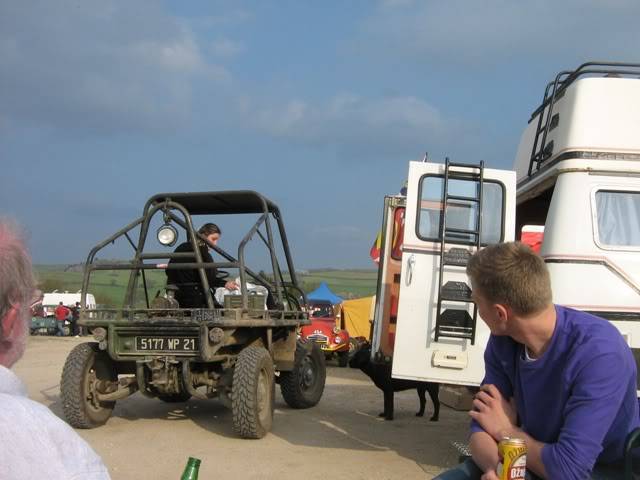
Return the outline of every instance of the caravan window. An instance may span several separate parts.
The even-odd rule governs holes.
[[[440,241],[440,225],[442,209],[442,200],[444,193],[444,180],[442,176],[428,176],[421,178],[419,189],[419,203],[416,232],[419,238],[426,241]],[[482,224],[481,243],[486,244],[498,243],[503,239],[504,186],[498,182],[485,180],[483,189]],[[448,228],[475,230],[478,210],[478,204],[472,201],[462,200],[450,200],[447,209],[446,224]],[[472,198],[476,198],[480,187],[479,183],[476,179],[459,177],[449,179],[448,186],[449,195]],[[451,243],[472,244],[476,242],[475,236],[470,234],[451,234],[446,240]]]
[[[597,239],[601,244],[611,246],[640,246],[640,192],[620,191],[608,191],[602,190],[595,193],[597,220],[598,224]]]

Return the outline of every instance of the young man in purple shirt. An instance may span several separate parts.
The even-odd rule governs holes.
[[[527,478],[544,478],[556,480],[622,478],[621,463],[626,436],[640,424],[636,391],[636,366],[632,353],[618,330],[608,322],[592,315],[553,304],[549,276],[544,261],[524,244],[513,242],[486,247],[473,256],[467,268],[479,314],[492,332],[485,353],[485,380],[473,403],[470,445],[472,460],[435,478],[442,480],[474,479],[497,480],[496,468],[499,461],[497,442],[505,436],[524,439],[527,447]]]

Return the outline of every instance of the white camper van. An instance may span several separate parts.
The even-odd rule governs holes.
[[[81,291],[71,293],[67,291],[61,292],[55,291],[48,293],[44,293],[42,303],[46,316],[53,316],[55,309],[61,301],[66,306],[74,306],[77,302],[81,302]],[[85,308],[90,309],[96,309],[96,304],[95,299],[93,294],[87,293]]]
[[[415,161],[410,164],[407,197],[386,197],[377,300],[372,338],[374,361],[393,362],[393,377],[478,387],[484,375],[483,352],[490,333],[471,302],[465,269],[467,257],[485,244],[521,239],[533,232],[551,274],[554,302],[594,313],[613,322],[620,330],[640,360],[640,134],[640,65],[587,63],[573,71],[561,72],[546,88],[542,103],[533,113],[522,136],[513,171],[490,170],[478,165],[435,164]]]

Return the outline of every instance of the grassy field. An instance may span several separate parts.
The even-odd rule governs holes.
[[[377,270],[328,270],[312,270],[298,273],[299,280],[307,293],[318,287],[321,282],[326,282],[336,294],[346,299],[374,295],[377,276]],[[88,291],[95,296],[97,304],[117,305],[122,302],[129,277],[129,271],[97,271],[92,274]],[[35,269],[40,289],[45,292],[52,292],[53,290],[75,292],[81,289],[83,273],[75,269],[64,271],[67,267],[63,265],[36,265]],[[149,295],[153,298],[158,290],[163,290],[167,278],[163,271],[146,271],[146,279]],[[137,298],[143,298],[144,293],[140,290],[140,295],[136,295]],[[140,288],[143,280],[139,279]]]
[[[375,294],[377,275],[377,270],[314,270],[308,271],[304,274],[299,274],[300,280],[303,284],[303,288],[307,293],[313,290],[319,286],[321,282],[326,282],[333,292],[346,299],[351,298],[356,298],[373,295]]]

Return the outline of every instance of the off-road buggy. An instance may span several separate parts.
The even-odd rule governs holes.
[[[168,402],[181,402],[192,398],[217,398],[231,408],[234,429],[243,438],[261,438],[270,430],[273,418],[275,383],[279,383],[284,401],[293,408],[308,408],[317,404],[323,393],[326,373],[324,356],[316,343],[297,340],[299,326],[310,324],[304,307],[306,297],[298,285],[280,210],[273,202],[254,191],[225,191],[221,192],[157,194],[148,200],[140,217],[92,249],[85,263],[81,304],[85,305],[84,294],[88,289],[92,273],[99,270],[131,270],[123,305],[117,308],[81,309],[79,324],[91,330],[96,341],[77,345],[68,356],[62,373],[61,388],[64,416],[75,428],[91,428],[104,424],[111,415],[115,402],[136,392]],[[256,220],[238,245],[236,256],[211,243],[194,228],[194,216],[252,214]],[[168,285],[166,293],[155,297],[148,287],[151,271],[174,269],[197,270],[206,299],[204,308],[183,308],[176,301],[172,286]],[[240,294],[225,296],[222,303],[216,301],[205,272],[208,268],[235,270],[239,276]],[[123,237],[136,250],[133,259],[127,263],[96,261],[96,255],[105,247]],[[271,273],[255,272],[245,264],[245,248],[255,237],[266,246]],[[204,242],[225,261],[203,262],[198,242]],[[171,251],[180,231],[194,247],[190,253]],[[154,239],[152,226],[160,217],[163,223]],[[248,285],[261,286],[262,295],[249,291]],[[286,271],[280,267],[278,257],[284,255]],[[137,243],[133,241],[135,231],[138,235]]]

